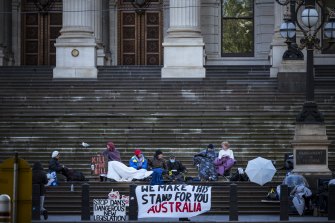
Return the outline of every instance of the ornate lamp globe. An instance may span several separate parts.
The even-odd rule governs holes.
[[[335,18],[331,18],[330,17],[329,22],[327,22],[324,28],[324,34],[326,38],[333,39],[335,38]]]
[[[318,21],[319,17],[319,15],[316,9],[314,8],[305,8],[302,13],[301,16],[302,22],[306,27],[310,28],[316,25]]]
[[[280,34],[282,37],[287,39],[292,38],[296,35],[296,28],[295,24],[288,20],[284,22],[283,22],[280,27]]]

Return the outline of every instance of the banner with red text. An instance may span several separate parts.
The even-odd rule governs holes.
[[[192,217],[206,212],[211,209],[211,186],[175,185],[141,185],[136,187],[136,195],[138,206],[138,218],[165,217],[163,218],[169,217],[173,218]]]

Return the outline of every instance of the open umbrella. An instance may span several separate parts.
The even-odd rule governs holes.
[[[249,178],[251,182],[258,183],[256,184],[263,185],[272,180],[273,177],[276,172],[276,170],[272,163],[272,161],[270,160],[265,159],[261,157],[258,157],[254,159],[249,161],[247,167],[245,171]]]

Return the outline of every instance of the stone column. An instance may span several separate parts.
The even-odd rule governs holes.
[[[104,47],[102,37],[103,22],[102,21],[102,6],[103,0],[95,0],[91,3],[93,3],[93,7],[92,7],[94,10],[92,14],[93,27],[92,27],[94,31],[94,35],[96,39],[97,47],[97,65],[100,66],[104,65],[105,57]]]
[[[63,2],[63,26],[60,32],[61,36],[57,39],[55,44],[56,50],[56,67],[54,68],[53,75],[54,78],[97,78],[96,57],[96,43],[92,27],[92,0],[67,0]]]
[[[162,78],[205,78],[204,57],[204,45],[203,38],[201,34],[200,23],[200,0],[170,0],[170,26],[167,32],[168,34],[163,43],[164,51],[164,66],[162,69]]]
[[[0,66],[6,66],[11,65],[12,62],[11,53],[11,10],[10,5],[11,7],[11,1],[9,0],[0,0],[0,12],[4,12],[5,13],[0,13]]]

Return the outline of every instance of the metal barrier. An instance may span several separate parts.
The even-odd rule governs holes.
[[[90,200],[89,202],[90,195],[89,184],[86,183],[82,185],[82,197],[81,214],[81,220],[90,220]]]
[[[237,190],[237,185],[233,183],[234,184],[230,184],[230,198],[229,215],[229,221],[238,221],[238,207]]]
[[[335,185],[331,184],[330,184],[328,188],[328,193],[329,191],[328,198],[328,220],[335,220]]]
[[[281,185],[280,188],[280,221],[287,221],[289,220],[288,209],[288,186],[286,185]]]
[[[0,223],[4,223],[11,222],[11,200],[9,196],[5,194],[1,194],[3,195],[0,195]]]

